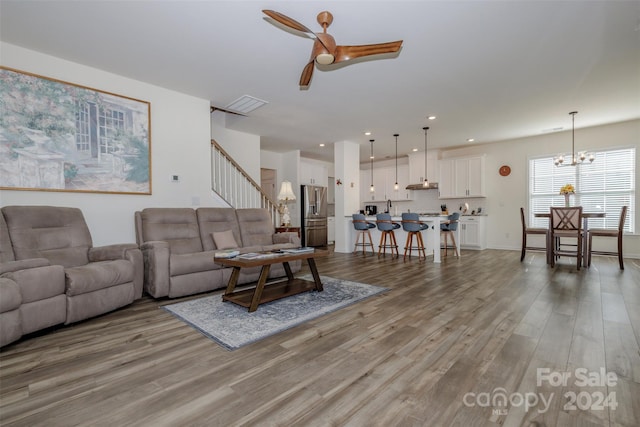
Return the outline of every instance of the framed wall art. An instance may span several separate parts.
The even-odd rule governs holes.
[[[0,189],[131,194],[151,195],[151,158],[150,103],[128,97],[0,66]]]

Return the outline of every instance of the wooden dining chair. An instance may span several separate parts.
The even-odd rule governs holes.
[[[610,256],[616,256],[618,257],[620,269],[624,271],[623,254],[623,231],[627,213],[628,206],[623,206],[621,210],[619,224],[617,229],[588,229],[588,266],[591,266],[591,258],[592,254]],[[617,251],[612,251],[592,250],[593,236],[602,237],[613,237],[617,239]]]
[[[570,245],[552,244],[550,261],[553,268],[558,257],[566,256],[568,257],[577,257],[577,268],[579,271],[582,264],[582,241],[583,237],[582,232],[582,207],[550,207],[551,220],[550,223],[551,242],[554,242],[569,238],[576,239],[576,246]]]
[[[532,251],[547,251],[547,244],[549,229],[547,228],[540,228],[528,227],[526,222],[524,208],[520,207],[520,212],[522,228],[522,234],[521,263],[524,259],[527,250]],[[527,235],[545,235],[545,246],[528,246],[527,241]]]

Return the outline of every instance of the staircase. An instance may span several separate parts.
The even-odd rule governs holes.
[[[233,208],[263,208],[269,210],[275,227],[279,224],[277,215],[278,207],[276,202],[263,192],[259,184],[254,181],[216,141],[211,139],[212,151],[212,189]]]

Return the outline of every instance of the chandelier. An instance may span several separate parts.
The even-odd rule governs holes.
[[[574,111],[569,113],[572,117],[572,151],[569,159],[567,159],[568,155],[560,154],[554,158],[554,164],[557,166],[575,166],[582,163],[587,159],[591,164],[595,159],[595,155],[592,153],[588,153],[585,151],[579,151],[576,156],[575,147],[575,115],[579,112]]]

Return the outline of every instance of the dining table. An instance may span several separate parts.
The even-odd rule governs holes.
[[[583,211],[581,216],[583,220],[582,255],[582,266],[588,266],[588,220],[591,218],[602,218],[606,217],[606,212],[585,212]],[[551,234],[550,231],[547,235],[547,263],[551,264],[552,250]],[[538,218],[551,218],[551,212],[538,212],[533,215]]]

